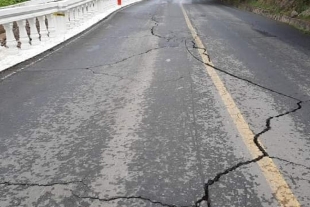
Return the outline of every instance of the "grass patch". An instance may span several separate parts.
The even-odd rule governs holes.
[[[281,14],[285,11],[281,11],[281,8],[277,6],[279,5],[274,4],[270,4],[264,3],[260,1],[254,0],[248,0],[250,1],[245,2],[249,5],[253,7],[260,8],[264,10],[267,10],[275,14]]]
[[[259,8],[264,10],[269,11],[270,14],[285,15],[290,16],[292,11],[295,10],[299,13],[300,13],[310,8],[310,1],[308,0],[292,0],[293,2],[293,4],[291,4],[291,7],[285,6],[282,9],[279,4],[275,3],[276,1],[253,0],[242,0],[243,4],[246,5],[250,6],[254,8]],[[295,18],[306,20],[310,20],[310,16],[299,16]]]
[[[298,16],[299,19],[308,20],[310,20],[310,16]]]
[[[21,3],[26,1],[28,0],[0,0],[0,7],[2,7],[16,4]]]
[[[296,5],[295,9],[298,13],[302,13],[301,12],[306,10],[309,8],[310,8],[310,1],[308,0],[296,0]]]

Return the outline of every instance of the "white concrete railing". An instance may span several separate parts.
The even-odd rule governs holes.
[[[121,7],[122,7],[141,0],[122,0],[122,6],[117,6],[117,0],[65,0],[63,1],[53,2],[42,4],[3,9],[0,10],[0,24],[2,24],[5,30],[6,38],[6,42],[5,47],[0,46],[0,71],[10,67],[45,51],[70,38],[86,29],[101,20],[108,15]]]

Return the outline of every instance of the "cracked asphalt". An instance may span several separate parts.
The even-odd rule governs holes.
[[[195,206],[248,206],[263,207],[291,206],[287,203],[281,203],[258,164],[266,159],[272,160],[301,206],[310,206],[310,57],[310,36],[291,27],[260,16],[224,5],[215,0],[146,0],[115,13],[83,34],[39,56],[14,67],[0,74],[0,161],[0,206],[106,206],[186,207]],[[211,67],[216,71],[254,134],[252,141],[262,155],[253,158],[242,138],[210,76],[206,71],[205,66]],[[198,46],[189,29],[181,9],[181,3],[206,49]],[[206,62],[199,55],[201,51],[213,65]]]

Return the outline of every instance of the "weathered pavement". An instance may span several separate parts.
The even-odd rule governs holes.
[[[268,155],[256,162],[246,162],[254,159],[245,144],[218,91],[205,69],[198,48],[186,22],[179,1],[149,0],[122,10],[70,43],[9,70],[2,77],[0,84],[0,161],[0,206],[191,206],[208,199],[211,206],[281,206],[289,206],[288,202],[280,202],[258,163],[270,156],[301,206],[310,206],[310,131],[309,127],[310,97],[310,37],[286,25],[277,23],[268,19],[219,4],[214,1],[185,1],[183,6],[192,24],[206,48],[218,74],[253,132],[263,145]]]

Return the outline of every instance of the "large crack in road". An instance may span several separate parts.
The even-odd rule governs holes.
[[[108,198],[102,198],[94,196],[81,196],[77,194],[73,193],[72,193],[76,198],[81,199],[97,200],[103,202],[108,202],[118,200],[127,200],[136,199],[149,202],[153,204],[158,204],[162,206],[171,207],[191,207],[189,206],[177,206],[173,204],[169,204],[159,201],[153,200],[149,198],[141,196],[119,196]]]
[[[271,126],[271,121],[272,119],[281,117],[295,112],[301,109],[303,101],[300,101],[296,104],[299,105],[295,108],[291,110],[281,114],[267,118],[266,121],[266,126],[262,131],[258,133],[253,137],[253,141],[259,150],[261,151],[262,155],[259,156],[251,160],[246,161],[244,162],[240,162],[235,165],[220,172],[213,178],[208,180],[205,184],[205,195],[199,202],[203,201],[203,200],[207,201],[208,207],[211,207],[211,202],[209,188],[211,186],[215,183],[218,182],[221,177],[243,166],[253,163],[257,162],[266,157],[272,158],[262,146],[259,142],[258,138],[265,133],[266,133],[272,129]]]
[[[259,141],[259,137],[272,129],[271,125],[271,121],[275,118],[279,118],[290,114],[302,109],[302,104],[309,101],[308,99],[304,101],[292,96],[275,90],[264,86],[255,82],[222,69],[214,66],[193,54],[194,53],[190,50],[190,46],[187,45],[187,41],[185,39],[185,46],[188,52],[193,58],[207,66],[212,68],[217,71],[221,72],[221,73],[237,79],[248,83],[252,85],[268,91],[293,100],[298,101],[294,104],[298,105],[293,109],[277,115],[268,117],[265,122],[265,128],[258,133],[253,136],[253,141],[256,146],[262,154],[259,156],[251,160],[240,162],[236,164],[231,167],[227,168],[220,172],[213,178],[208,180],[204,187],[205,195],[194,204],[198,207],[201,202],[206,201],[208,206],[211,207],[212,202],[211,200],[210,191],[209,187],[213,185],[214,183],[218,182],[221,177],[230,173],[243,166],[258,162],[259,161],[266,157],[273,158],[276,157],[269,156],[268,152],[264,148]],[[207,49],[205,48],[197,47],[195,39],[191,41],[192,45],[191,48],[195,50],[202,50],[202,54],[207,57],[208,61],[211,62],[210,54],[207,54]],[[294,162],[286,160],[280,158],[276,159],[287,162],[292,163]],[[198,37],[198,31],[196,27],[194,27],[196,30]],[[302,165],[305,167],[307,166]]]
[[[237,163],[231,167],[227,168],[220,172],[216,174],[214,178],[210,179],[205,183],[204,188],[204,196],[195,202],[194,206],[199,206],[203,201],[207,202],[208,207],[211,207],[211,203],[210,191],[209,187],[213,185],[214,183],[218,182],[221,177],[230,173],[243,166],[251,164],[259,161],[266,157],[273,158],[289,163],[294,164],[308,168],[307,166],[301,165],[297,163],[280,158],[271,156],[270,157],[268,153],[260,143],[258,138],[272,129],[271,122],[274,118],[278,118],[294,113],[302,108],[302,104],[309,101],[309,100],[304,101],[290,95],[283,93],[250,80],[222,69],[214,66],[204,61],[195,55],[193,53],[189,48],[191,47],[187,45],[187,40],[185,40],[185,47],[187,51],[193,58],[202,63],[224,74],[248,83],[252,85],[260,88],[265,90],[279,95],[296,101],[297,106],[293,109],[277,115],[268,117],[265,121],[265,128],[258,133],[254,135],[253,140],[254,143],[260,151],[262,155],[250,160]],[[195,39],[191,41],[192,45],[191,48],[197,50],[202,50],[202,54],[206,56],[209,62],[211,62],[211,57],[207,52],[206,48],[201,48],[196,45]],[[172,38],[167,39],[166,38],[154,33],[154,29],[158,26],[159,22],[156,20],[155,15],[151,18],[155,23],[151,30],[152,35],[162,38],[166,39],[168,41]],[[194,29],[195,27],[198,37],[198,31],[194,24]]]

